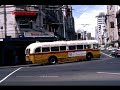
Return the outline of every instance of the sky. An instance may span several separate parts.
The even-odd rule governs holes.
[[[75,25],[75,31],[78,32],[81,30],[84,31],[82,30],[89,32],[91,32],[91,36],[94,37],[95,37],[95,26],[97,26],[97,20],[96,16],[99,15],[100,12],[105,12],[106,14],[107,10],[107,5],[72,5],[72,8]],[[85,26],[86,23],[88,25]],[[83,25],[81,25],[82,23]]]

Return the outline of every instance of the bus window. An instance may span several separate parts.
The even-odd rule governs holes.
[[[48,47],[42,47],[42,52],[49,52],[50,50],[50,48]]]
[[[41,51],[40,47],[39,47],[35,49],[35,54],[37,52],[41,52]]]
[[[69,50],[75,50],[76,49],[75,46],[69,46]]]
[[[26,50],[25,54],[29,54],[30,53],[30,49],[26,49]]]
[[[66,46],[60,46],[60,51],[62,51],[66,50]]]
[[[89,49],[91,48],[91,45],[86,45],[86,48]]]
[[[59,51],[59,47],[51,47],[51,51]]]
[[[97,44],[93,44],[93,48],[96,49],[100,48],[99,47],[99,45]]]
[[[79,49],[83,49],[83,45],[77,45],[77,51]]]

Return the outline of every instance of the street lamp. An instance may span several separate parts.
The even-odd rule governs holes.
[[[66,37],[65,25],[64,14],[64,10],[63,13],[63,24],[64,36],[64,40]]]

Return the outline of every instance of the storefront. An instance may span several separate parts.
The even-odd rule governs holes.
[[[12,38],[4,39],[0,39],[0,66],[7,66],[16,65],[20,64],[18,65],[22,65],[26,64],[25,61],[25,50],[26,46],[27,46],[32,43],[37,41],[44,42],[52,41],[56,41],[58,39],[55,37],[40,37],[42,38],[38,37],[34,38],[30,37],[32,38]]]

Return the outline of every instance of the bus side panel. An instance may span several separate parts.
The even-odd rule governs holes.
[[[26,63],[28,61],[32,61],[33,65],[35,63],[34,59],[34,55],[32,54],[28,54],[30,55],[26,55]]]
[[[101,55],[100,50],[96,50],[98,49],[94,50],[89,50],[86,52],[91,52],[93,54],[93,58],[100,58]]]
[[[58,63],[61,63],[69,61],[67,52],[62,52],[55,54],[56,55],[58,59]]]
[[[68,57],[68,53],[66,52],[48,52],[50,53],[45,53],[33,54],[35,55],[34,59],[35,57],[35,63],[44,64],[48,64],[49,63],[48,60],[50,56],[54,56],[57,57],[58,63],[61,63],[69,61]]]
[[[92,58],[100,58],[101,54],[99,50],[95,50],[94,53],[94,57]]]
[[[77,57],[77,61],[84,61],[86,58],[86,56],[77,56],[76,59]]]
[[[68,52],[68,57],[69,61],[82,61],[86,59],[86,51],[82,50],[83,51],[79,50],[77,51],[72,51]]]
[[[48,62],[48,60],[49,54],[40,53],[36,54],[38,53],[34,54],[34,60],[35,62],[33,63],[38,64],[47,64]]]
[[[35,58],[34,56],[34,63],[44,64],[48,64],[49,63],[48,60],[50,56],[54,56],[57,57],[58,63],[64,62],[68,61],[67,54],[67,52],[50,52],[46,53],[42,53],[34,54]]]

